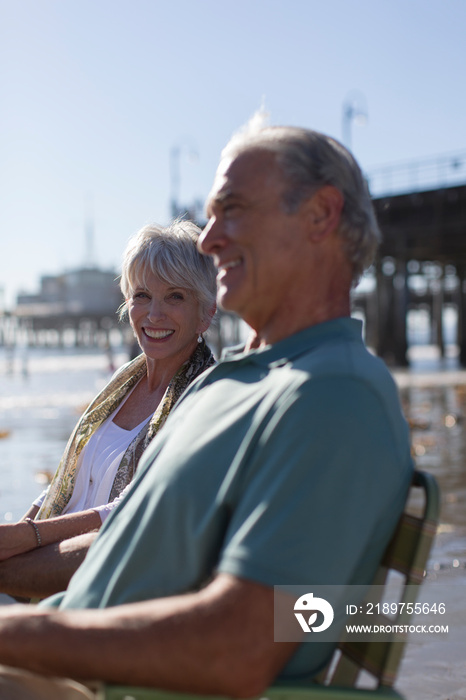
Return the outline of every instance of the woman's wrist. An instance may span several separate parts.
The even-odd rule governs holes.
[[[4,560],[22,553],[27,552],[37,547],[37,537],[35,531],[28,522],[22,521],[12,524],[4,524],[0,525],[0,561]]]
[[[24,519],[19,522],[11,526],[12,530],[11,537],[11,548],[15,550],[12,556],[18,554],[29,551],[37,547],[37,537],[34,528]]]
[[[35,521],[30,518],[31,517],[25,517],[25,522],[33,528],[35,534],[36,540],[36,547],[41,547],[42,545],[42,540],[40,532],[38,526]]]

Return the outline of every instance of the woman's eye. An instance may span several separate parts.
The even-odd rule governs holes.
[[[184,299],[184,295],[181,293],[177,292],[170,294],[170,298],[176,301],[181,301]]]
[[[145,292],[138,292],[133,295],[133,299],[145,299],[149,298],[149,295]]]

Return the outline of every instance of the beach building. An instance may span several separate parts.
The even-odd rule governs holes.
[[[98,345],[108,343],[110,331],[120,328],[118,318],[118,310],[123,300],[118,282],[118,273],[114,270],[103,270],[95,266],[86,266],[56,275],[45,275],[40,278],[40,287],[37,293],[19,293],[12,313],[10,334],[27,336],[28,344],[35,345],[73,343],[77,345]],[[10,342],[14,342],[15,338],[10,338]]]

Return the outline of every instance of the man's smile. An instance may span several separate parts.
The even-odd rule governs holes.
[[[224,276],[228,271],[229,270],[233,269],[241,265],[243,261],[242,261],[241,257],[233,260],[221,264],[217,266],[218,268],[218,275],[217,275],[219,278]]]

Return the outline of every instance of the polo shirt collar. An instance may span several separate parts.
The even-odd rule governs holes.
[[[233,362],[237,361],[248,362],[264,367],[281,366],[301,355],[307,353],[323,342],[332,342],[337,339],[344,340],[357,341],[362,342],[362,324],[360,320],[348,317],[342,317],[314,325],[271,345],[244,353],[243,346],[238,346],[224,349],[221,362]]]

